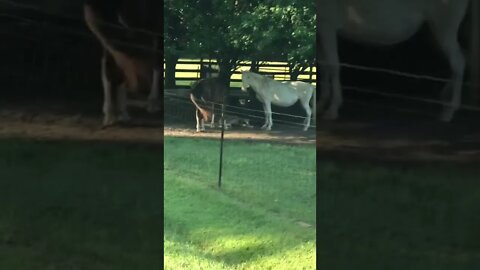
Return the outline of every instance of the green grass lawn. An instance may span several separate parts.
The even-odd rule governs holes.
[[[216,188],[217,181],[219,142],[214,140],[177,138],[165,137],[165,218],[164,223],[165,257],[165,269],[315,269],[316,235],[316,197],[315,148],[273,145],[269,144],[226,141],[224,154],[225,159],[223,184],[221,191]]]
[[[333,161],[323,156],[316,170],[314,148],[226,141],[223,190],[216,189],[219,142],[214,140],[173,138],[165,137],[165,200],[160,197],[162,170],[160,151],[150,145],[110,144],[90,142],[51,142],[11,139],[0,139],[0,269],[160,269],[162,223],[160,210],[165,209],[164,230],[165,269],[313,269],[317,258],[321,269],[437,269],[441,270],[480,269],[480,169],[450,164],[410,165],[375,164],[365,161]],[[316,174],[319,179],[319,216],[316,224]],[[315,254],[317,246],[316,227],[318,227],[318,258]]]
[[[0,139],[0,269],[16,270],[41,269],[90,269],[161,269],[162,201],[161,195],[162,181],[162,166],[161,152],[154,147],[113,144],[108,145],[94,142],[47,142],[11,139]]]
[[[439,270],[480,269],[480,170],[469,167],[450,164],[397,165],[375,164],[357,161],[336,162],[325,160],[319,162],[317,174],[319,175],[319,219],[318,230],[319,269],[432,269]]]

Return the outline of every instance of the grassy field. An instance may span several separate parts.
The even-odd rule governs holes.
[[[398,165],[374,164],[362,161],[340,161],[321,160],[317,172],[319,176],[319,221],[318,228],[319,254],[318,261],[321,269],[432,269],[439,270],[480,269],[480,170],[470,167],[448,164]]]
[[[376,164],[360,160],[334,161],[322,155],[316,171],[315,150],[311,148],[227,141],[225,147],[224,185],[221,191],[216,188],[218,159],[218,141],[199,139],[186,139],[165,137],[165,200],[160,197],[162,170],[159,149],[150,145],[140,145],[0,139],[0,269],[160,269],[162,224],[161,211],[164,205],[164,255],[166,269],[313,269],[317,258],[321,269],[436,269],[440,270],[475,269],[480,268],[480,169],[452,164],[407,165],[395,164]],[[316,174],[319,180],[318,225],[315,216]],[[318,240],[319,256],[315,255]]]
[[[18,270],[35,269],[90,269],[161,269],[162,201],[161,194],[163,173],[159,148],[148,146],[86,142],[47,142],[12,139],[0,139],[0,269]]]
[[[225,162],[222,190],[216,188],[217,179],[219,142],[215,140],[178,138],[166,137],[165,142],[165,243],[165,269],[315,269],[316,236],[316,189],[315,158],[316,152],[313,147],[300,147],[253,143],[225,141]]]

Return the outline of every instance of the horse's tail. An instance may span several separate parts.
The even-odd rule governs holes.
[[[87,26],[101,44],[106,51],[111,54],[116,64],[121,67],[121,71],[124,75],[127,80],[128,85],[130,89],[136,89],[138,85],[137,71],[136,63],[127,55],[116,48],[108,37],[109,28],[105,26],[102,22],[103,21],[100,14],[96,10],[96,8],[85,2],[84,7],[84,19]]]
[[[205,120],[209,119],[210,115],[210,113],[206,110],[200,107],[196,101],[196,99],[194,95],[192,94],[194,93],[190,93],[190,98],[193,103],[195,106],[200,112]]]
[[[89,29],[95,36],[100,42],[105,49],[111,53],[117,51],[114,47],[110,42],[106,36],[105,31],[106,31],[105,27],[103,27],[101,22],[100,16],[93,6],[85,2],[84,7],[84,17],[86,24]]]

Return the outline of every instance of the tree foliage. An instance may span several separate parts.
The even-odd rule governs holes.
[[[288,61],[292,68],[308,67],[315,62],[315,2],[304,0],[297,1],[291,0],[272,1],[268,0],[256,0],[252,1],[238,0],[166,0],[165,5],[165,50],[198,57],[212,57],[218,60],[221,66],[232,69],[237,65],[239,60],[267,60]]]

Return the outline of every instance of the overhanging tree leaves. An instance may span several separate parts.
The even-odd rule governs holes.
[[[300,73],[315,63],[315,23],[316,19],[314,2],[307,5],[307,1],[282,1],[284,3],[277,3],[281,1],[266,1],[254,7],[250,13],[246,15],[237,32],[241,45],[247,47],[251,48],[251,54],[259,58],[266,58],[275,60],[286,61],[289,63],[292,79],[296,79],[299,73]],[[278,4],[271,4],[274,2]]]
[[[231,74],[236,68],[241,60],[266,60],[287,61],[293,71],[298,73],[315,62],[315,3],[307,0],[295,1],[291,0],[285,1],[276,1],[258,0],[254,1],[232,0],[181,0],[173,1],[169,0],[170,9],[175,11],[184,23],[185,27],[185,40],[181,42],[181,54],[199,57],[216,58],[220,67],[220,76],[230,78]],[[177,46],[179,42],[171,38],[164,45]],[[165,32],[167,36],[175,33],[174,31],[170,33]],[[166,16],[166,21],[170,17]],[[166,53],[169,48],[165,48]]]

